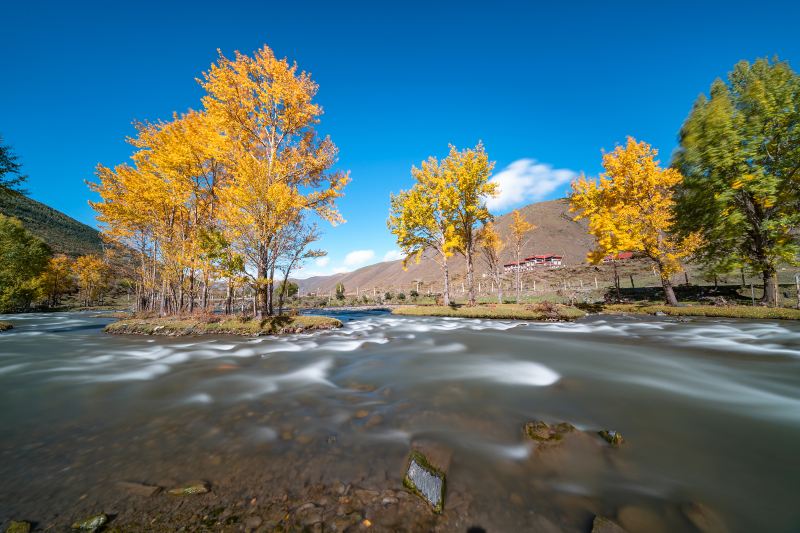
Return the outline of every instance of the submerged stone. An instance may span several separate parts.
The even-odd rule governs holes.
[[[591,533],[626,533],[628,532],[615,522],[605,517],[598,515],[596,515],[593,520]]]
[[[561,441],[565,434],[574,432],[576,429],[573,425],[566,422],[563,422],[553,425],[548,424],[542,421],[530,421],[525,424],[524,429],[525,435],[529,438],[540,443],[553,443]]]
[[[681,508],[684,514],[701,533],[728,533],[729,530],[721,517],[716,511],[703,504],[695,502],[683,505]]]
[[[169,490],[169,494],[177,496],[191,495],[208,493],[210,489],[208,483],[204,482],[200,482],[194,483],[181,487],[177,487]]]
[[[108,522],[108,516],[103,513],[98,514],[80,521],[73,523],[71,527],[74,530],[81,531],[94,532],[98,530]]]
[[[6,529],[6,533],[29,533],[31,530],[31,524],[26,521],[11,521]]]
[[[161,488],[160,486],[148,485],[135,482],[122,481],[117,484],[119,488],[131,494],[139,496],[148,497],[152,496],[160,492]]]
[[[613,446],[618,447],[624,443],[624,439],[620,433],[616,431],[612,430],[602,430],[597,433],[604,439],[604,440]]]

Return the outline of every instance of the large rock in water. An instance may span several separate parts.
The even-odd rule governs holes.
[[[571,424],[564,422],[552,425],[542,421],[533,421],[525,423],[524,432],[527,437],[541,444],[554,444],[560,442],[565,435],[576,431],[576,428]]]
[[[435,513],[441,513],[444,506],[446,471],[448,469],[451,457],[450,451],[441,445],[428,442],[418,441],[412,444],[412,450],[409,455],[403,483],[411,492],[419,496],[431,505]]]

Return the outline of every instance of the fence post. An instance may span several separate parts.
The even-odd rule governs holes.
[[[631,285],[631,287],[635,289],[634,281],[633,276],[632,274],[629,274]]]
[[[752,305],[755,306],[755,303],[754,288],[752,281],[750,284],[751,292]]]
[[[597,276],[594,276],[594,280],[595,288],[597,289],[599,288],[598,283]]]

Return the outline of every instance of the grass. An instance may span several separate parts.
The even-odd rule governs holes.
[[[0,321],[0,332],[6,331],[12,329],[13,325],[9,322],[4,321]]]
[[[593,310],[600,313],[613,314],[629,313],[642,314],[650,314],[663,313],[670,316],[698,316],[732,318],[800,320],[800,310],[787,308],[774,308],[759,306],[729,305],[723,306],[701,305],[689,305],[674,307],[661,304],[604,304]]]
[[[104,331],[114,334],[158,335],[171,336],[230,335],[256,336],[295,333],[317,330],[333,329],[343,326],[339,320],[322,316],[282,316],[270,317],[262,320],[238,317],[189,317],[128,318],[107,325]]]
[[[490,304],[471,306],[404,306],[393,309],[392,313],[397,315],[414,316],[434,316],[449,317],[495,319],[544,320],[573,320],[584,316],[585,312],[574,307],[558,304],[544,303],[530,305],[518,304]]]

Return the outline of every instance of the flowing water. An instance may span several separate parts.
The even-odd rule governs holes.
[[[60,531],[80,514],[105,510],[125,515],[126,497],[113,487],[121,480],[167,485],[204,478],[224,504],[281,492],[297,495],[312,484],[352,484],[365,489],[401,491],[405,461],[412,441],[430,440],[452,451],[445,509],[438,528],[460,530],[463,523],[493,531],[537,530],[543,523],[556,530],[588,531],[594,513],[625,519],[630,531],[694,531],[681,509],[684,504],[698,501],[721,515],[730,531],[800,531],[800,325],[790,322],[593,316],[571,324],[399,317],[381,313],[341,313],[346,325],[341,330],[274,338],[172,338],[105,335],[101,328],[112,320],[86,313],[6,315],[16,328],[0,335],[0,527],[12,518],[24,518]],[[522,436],[522,425],[531,419],[569,423],[588,431],[618,429],[627,441],[616,450],[593,438],[590,446],[541,453]]]

